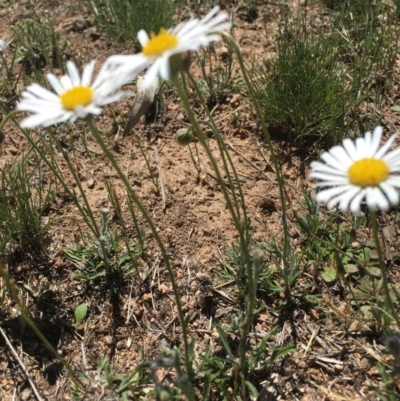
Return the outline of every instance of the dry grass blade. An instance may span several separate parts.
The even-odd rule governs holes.
[[[21,360],[18,355],[16,351],[12,345],[3,329],[0,326],[0,332],[11,351],[14,357],[17,361],[19,365],[26,377],[34,393],[37,400],[40,401],[44,401],[44,400],[39,394],[34,383],[31,378],[26,368]]]

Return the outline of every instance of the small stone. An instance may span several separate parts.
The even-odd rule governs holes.
[[[384,237],[387,242],[392,242],[395,237],[396,232],[395,231],[394,227],[390,225],[386,225],[388,226],[383,227],[382,232]]]
[[[80,19],[76,19],[73,23],[73,30],[76,32],[82,32],[91,26],[91,24],[89,20],[78,18]]]
[[[133,312],[136,318],[139,319],[142,317],[144,310],[142,306],[137,304],[136,304],[134,308]]]
[[[196,298],[197,303],[200,308],[203,308],[206,302],[206,298],[205,298],[204,294],[201,293],[197,295]]]
[[[12,155],[17,155],[18,153],[18,149],[16,147],[12,146],[8,146],[7,148],[7,152]]]
[[[210,281],[209,275],[206,273],[199,272],[196,274],[196,278],[200,281],[204,282],[205,281]]]
[[[114,340],[112,336],[106,336],[104,339],[104,343],[107,345],[112,345],[114,342]]]
[[[143,293],[142,299],[144,302],[148,302],[152,300],[152,295],[149,293],[145,293],[144,295]]]
[[[236,94],[234,95],[233,95],[230,101],[231,104],[234,104],[239,102],[241,98],[241,95],[240,94]]]
[[[167,294],[171,292],[171,290],[167,285],[163,284],[162,283],[159,287],[160,292],[163,294]]]
[[[351,332],[356,332],[361,330],[362,328],[362,326],[360,322],[356,320],[352,322],[350,326],[348,331]]]
[[[229,54],[228,48],[224,46],[224,47],[221,48],[219,54],[219,58],[224,61],[228,58],[228,54]]]
[[[378,260],[379,256],[378,258],[378,252],[374,249],[372,249],[370,253],[370,258],[373,260]]]
[[[369,366],[369,360],[366,358],[362,358],[362,360],[360,362],[360,368],[365,369]]]

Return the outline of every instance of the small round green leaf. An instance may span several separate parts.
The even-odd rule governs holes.
[[[87,306],[86,304],[82,304],[76,307],[74,314],[75,322],[76,324],[80,324],[84,319],[86,317],[87,311]]]

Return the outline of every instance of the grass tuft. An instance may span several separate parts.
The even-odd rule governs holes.
[[[285,139],[299,139],[313,137],[317,139],[323,138],[331,143],[343,134],[345,114],[349,109],[350,100],[341,72],[337,67],[336,61],[338,52],[337,43],[320,35],[304,32],[303,28],[290,25],[286,25],[277,38],[277,56],[258,67],[255,67],[256,73],[255,81],[258,99],[264,111],[266,121],[270,126],[272,133],[281,136]]]
[[[153,32],[158,33],[161,27],[167,28],[173,25],[174,18],[182,5],[181,0],[114,0],[111,2],[107,0],[80,0],[80,2],[89,12],[94,18],[96,24],[100,27],[111,37],[115,37],[121,40],[137,43],[136,38],[137,34],[140,29],[144,29],[148,32]]]
[[[71,49],[68,41],[59,34],[55,29],[53,21],[49,18],[37,19],[32,19],[28,18],[17,22],[13,27],[13,35],[17,50],[15,61],[22,64],[25,74],[29,75],[34,74],[36,80],[42,83],[44,82],[42,69],[45,67],[49,68],[52,73],[54,68],[60,68],[64,73],[64,66],[65,58],[71,58]]]
[[[312,30],[306,21],[285,22],[277,37],[277,55],[260,65],[253,65],[251,69],[257,96],[272,134],[282,139],[291,140],[323,141],[329,146],[340,141],[360,126],[364,133],[366,128],[360,122],[372,116],[371,126],[379,123],[379,115],[364,112],[366,103],[372,100],[379,105],[392,78],[393,65],[397,49],[396,41],[392,39],[397,36],[397,31],[389,22],[391,18],[388,8],[376,7],[350,10],[347,6],[333,16],[329,29]],[[357,13],[357,18],[351,16]]]
[[[29,172],[25,163],[15,163],[6,164],[1,170],[0,175],[0,228],[0,256],[4,257],[11,254],[20,255],[23,260],[28,259],[38,261],[46,255],[47,247],[47,230],[48,226],[43,220],[43,216],[54,193],[50,189],[45,190],[42,186],[39,172],[37,168]]]

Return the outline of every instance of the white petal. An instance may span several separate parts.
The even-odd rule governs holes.
[[[349,190],[350,186],[337,186],[339,187],[335,187],[324,190],[317,193],[315,198],[317,202],[326,204],[330,199],[348,190]]]
[[[112,56],[107,59],[104,66],[104,70],[108,75],[108,79],[114,81],[116,85],[122,86],[132,80],[148,66],[151,64],[152,60],[148,58],[144,57],[140,53],[130,56]],[[97,87],[101,77],[100,74],[102,72],[101,70],[92,85],[92,89],[93,88]]]
[[[130,60],[134,59],[136,55],[114,55],[108,57],[105,62],[104,65],[109,67],[115,65],[123,64],[127,64],[130,63]]]
[[[72,88],[73,86],[70,77],[67,75],[61,76],[60,83],[64,89],[65,92]]]
[[[83,70],[82,76],[81,83],[83,86],[90,86],[93,72],[95,64],[95,60],[92,60],[91,62],[86,65],[85,66]],[[100,74],[101,73],[97,74],[100,75]]]
[[[377,126],[374,130],[372,136],[370,148],[371,152],[372,152],[371,157],[376,155],[377,150],[378,150],[383,132],[383,128],[381,126]]]
[[[349,157],[346,158],[347,155],[343,147],[339,146],[334,146],[336,147],[331,148],[329,152],[325,152],[321,155],[321,159],[322,159],[329,165],[338,170],[343,172],[347,170],[347,169],[351,164],[352,163]]]
[[[331,174],[336,177],[337,176],[347,177],[347,171],[339,171],[336,169],[328,165],[324,164],[320,162],[315,162],[315,161],[310,164],[310,166],[312,169],[312,173],[317,172],[322,172],[326,173]]]
[[[390,206],[388,201],[382,192],[379,188],[380,187],[368,187],[370,188],[366,188],[366,202],[369,209],[372,210],[379,209],[384,211],[388,210]]]
[[[363,189],[353,198],[350,204],[350,211],[354,214],[356,215],[360,213],[361,209],[361,203],[363,200],[365,196],[365,192],[367,192]]]
[[[395,189],[390,185],[389,185],[385,182],[384,182],[380,184],[381,191],[382,190],[383,191],[389,200],[392,205],[394,205],[398,204],[399,200],[399,195],[397,190]]]
[[[159,74],[163,80],[167,80],[166,81],[171,79],[171,73],[170,58],[164,57],[160,60],[159,73]]]
[[[8,46],[7,42],[6,42],[2,40],[0,40],[0,52],[4,52],[2,51],[6,50],[7,46]]]
[[[52,92],[35,83],[32,83],[27,89],[30,95],[29,94],[30,99],[33,99],[32,95],[37,98],[42,99],[44,99],[53,102],[58,102],[58,96],[56,95]],[[25,91],[23,94],[26,93]]]
[[[147,43],[149,41],[149,37],[146,31],[142,29],[142,30],[139,31],[137,35],[138,40],[141,46],[144,47]]]
[[[144,78],[143,86],[145,89],[151,87],[154,81],[157,77],[159,75],[160,63],[162,63],[162,59],[157,59],[150,67],[147,71]]]
[[[343,140],[343,146],[345,149],[348,155],[351,159],[353,162],[358,159],[359,159],[356,147],[355,147],[354,143],[351,139],[347,138]]]
[[[333,181],[337,181],[339,180],[345,182],[343,183],[347,183],[350,181],[346,178],[348,177],[340,176],[333,176],[333,175],[329,173],[329,174],[317,172],[313,172],[308,176],[311,178],[315,178],[321,180],[323,180],[325,186],[326,185],[331,185],[330,182]]]
[[[396,138],[397,138],[398,134],[393,134],[388,140],[377,152],[375,155],[376,158],[382,158],[386,153],[389,149]]]
[[[390,176],[385,180],[385,184],[390,185],[396,188],[400,188],[400,176]]]
[[[21,122],[21,127],[26,128],[33,128],[40,125],[44,126],[48,126],[56,123],[65,121],[68,119],[68,115],[64,113],[61,113],[57,116],[50,116],[46,114],[35,114],[30,116]]]
[[[47,79],[55,91],[58,95],[62,94],[64,91],[64,90],[59,81],[53,74],[50,73],[46,75]]]
[[[360,193],[361,189],[357,187],[353,187],[350,189],[342,194],[340,198],[339,209],[343,212],[347,211],[349,208],[350,203],[355,196]]]
[[[208,21],[216,14],[217,14],[220,9],[219,5],[215,5],[206,15],[206,16],[201,19],[202,24],[203,23],[206,23]]]
[[[211,32],[215,32],[229,30],[233,27],[232,26],[231,22],[227,21],[229,17],[228,13],[224,12],[220,12],[214,19],[209,22],[205,24],[203,24],[203,29],[206,30],[211,33]]]
[[[326,204],[327,209],[329,210],[333,209],[333,208],[340,200],[344,194],[341,194],[337,196],[330,199]]]
[[[358,156],[360,159],[368,157],[368,151],[364,137],[363,137],[356,138],[355,143],[355,144],[357,151]]]
[[[349,185],[349,181],[346,179],[341,179],[343,180],[337,179],[339,180],[333,181],[333,180],[328,182],[322,181],[316,182],[313,186],[314,188],[329,187],[336,187],[340,186]]]
[[[200,38],[200,45],[204,47],[208,47],[212,42],[220,41],[221,40],[221,36],[218,34],[208,34],[210,35],[205,35]]]
[[[382,156],[382,160],[386,161],[390,166],[392,164],[390,163],[395,163],[396,165],[400,163],[400,148],[397,148]]]
[[[341,164],[346,170],[353,162],[345,150],[342,146],[335,146],[329,150],[329,154],[333,155]]]
[[[46,101],[42,101],[38,100],[40,101],[33,101],[35,102],[27,101],[22,101],[17,105],[17,109],[23,111],[25,111],[35,113],[45,113],[43,114],[50,113],[56,111],[61,111],[63,110],[60,103],[51,103]]]
[[[70,77],[72,84],[72,86],[79,86],[81,83],[80,77],[76,66],[73,61],[68,61],[66,65],[68,73]]]
[[[180,39],[184,39],[184,37],[187,33],[191,33],[191,32],[194,28],[199,22],[200,21],[196,19],[192,19],[183,24],[178,25],[173,31]]]
[[[365,133],[364,137],[366,146],[368,149],[369,150],[371,149],[372,135],[370,131],[369,131]]]

